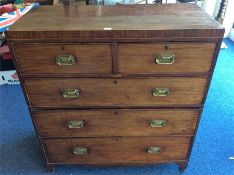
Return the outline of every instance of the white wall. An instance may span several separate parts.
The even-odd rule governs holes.
[[[224,37],[228,37],[232,28],[232,27],[234,20],[234,0],[229,0],[227,6],[226,12],[225,14],[225,18],[223,22],[223,25],[225,29],[225,32]],[[204,0],[203,7],[203,8],[208,14],[214,18],[217,16],[219,9],[221,0]]]
[[[229,37],[232,27],[234,20],[234,0],[229,0],[226,11],[225,18],[224,17],[223,25],[225,29],[225,33],[224,37]]]
[[[208,14],[214,18],[215,18],[218,12],[221,0],[204,0],[203,7],[203,8]]]

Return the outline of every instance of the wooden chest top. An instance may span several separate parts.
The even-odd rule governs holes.
[[[30,40],[34,39],[47,40],[59,38],[62,39],[83,39],[92,38],[92,40],[99,39],[113,39],[117,40],[138,38],[153,39],[165,38],[170,39],[190,38],[220,38],[223,34],[222,26],[214,20],[199,7],[193,4],[168,4],[166,5],[143,5],[97,6],[42,6],[32,11],[14,24],[6,34],[9,41],[14,40]]]

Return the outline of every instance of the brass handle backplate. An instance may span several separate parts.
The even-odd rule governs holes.
[[[58,55],[56,58],[56,64],[58,64],[59,66],[63,65],[61,66],[67,65],[65,66],[73,65],[75,62],[75,58],[76,60],[75,56],[71,55]]]
[[[80,93],[80,90],[78,89],[64,89],[62,92],[63,97],[66,98],[75,98],[79,97]]]
[[[162,127],[166,126],[167,122],[168,121],[162,120],[158,120],[154,119],[149,121],[149,125],[152,127]]]
[[[176,56],[174,54],[170,54],[166,53],[167,54],[160,54],[156,55],[155,59],[155,63],[160,64],[173,64],[171,63],[175,62]]]
[[[152,95],[155,96],[168,96],[170,92],[170,89],[168,88],[153,88],[152,91]]]
[[[155,146],[157,147],[149,147],[147,150],[148,153],[151,154],[156,154],[162,152],[163,148],[159,146]]]
[[[73,147],[73,154],[76,155],[83,155],[88,154],[88,149],[84,147]]]
[[[80,120],[72,120],[67,122],[67,127],[71,129],[77,129],[85,127],[84,126],[84,121]]]

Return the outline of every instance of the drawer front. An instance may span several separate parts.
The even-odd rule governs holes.
[[[211,64],[215,47],[215,43],[189,43],[179,44],[181,43],[171,44],[121,44],[118,46],[119,68],[120,73],[139,74],[173,74],[202,73],[208,73],[210,69]]]
[[[61,79],[63,78],[31,79],[25,79],[25,86],[30,102],[31,106],[36,107],[90,107],[94,106],[98,107],[113,106],[117,107],[135,106],[180,106],[201,105],[203,94],[207,79],[205,78],[188,78],[176,78],[138,79],[104,79],[82,78],[78,79],[72,78]]]
[[[188,149],[189,148],[190,138],[164,138],[146,137],[128,138],[125,137],[121,138],[94,138],[60,139],[44,139],[42,140],[47,157],[48,163],[81,163],[94,162],[98,163],[113,162],[119,162],[123,163],[131,161],[139,161],[156,162],[174,160],[185,160]]]
[[[101,44],[97,45],[93,44],[88,45],[88,44],[65,45],[59,44],[46,44],[42,45],[36,44],[30,45],[15,45],[14,48],[20,69],[21,74],[53,74],[76,73],[111,73],[112,69],[112,50],[110,44]]]
[[[58,111],[37,111],[33,112],[34,120],[36,124],[37,131],[40,137],[97,137],[120,136],[144,136],[177,135],[193,135],[195,128],[199,112],[198,110],[175,110],[170,110],[80,110]]]

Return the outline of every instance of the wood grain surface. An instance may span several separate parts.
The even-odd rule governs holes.
[[[33,114],[36,125],[37,130],[40,137],[101,137],[124,136],[146,136],[187,135],[192,135],[194,134],[197,118],[198,118],[199,110],[186,110],[176,109],[154,110],[120,110],[114,109],[112,110],[71,110],[63,111],[59,110],[53,111],[34,111]],[[68,121],[83,121],[85,127],[81,128],[68,128]],[[150,120],[163,120],[168,123],[163,127],[150,127]]]
[[[158,107],[157,106],[171,107],[180,105],[182,106],[191,105],[201,105],[204,90],[207,79],[205,78],[161,78],[153,79],[155,78],[115,79],[110,79],[76,78],[63,78],[33,79],[25,79],[25,87],[32,107],[90,107],[94,106],[99,107],[111,106],[115,107],[122,106],[126,107],[131,106],[145,107],[150,106]],[[66,89],[80,89],[80,96],[76,98],[66,99],[62,96],[62,92]],[[167,96],[162,96],[156,97],[152,95],[152,88],[169,88],[171,93]]]
[[[142,74],[157,73],[173,74],[204,73],[209,73],[215,47],[215,43],[174,43],[152,44],[145,44],[122,44],[118,45],[118,49],[119,69],[120,73]],[[170,64],[159,64],[155,63],[155,59],[156,55],[163,55],[165,54],[173,54],[176,58],[174,63]]]
[[[112,39],[121,39],[154,38],[165,38],[169,37],[174,38],[202,38],[206,37],[211,38],[217,38],[223,36],[223,28],[219,23],[214,20],[200,8],[193,4],[169,4],[165,5],[135,5],[113,6],[43,6],[33,10],[28,14],[14,24],[6,34],[8,40],[24,40],[41,39],[46,40],[59,38],[76,39]]]
[[[65,44],[31,44],[29,45],[23,44],[19,45],[15,45],[14,48],[17,58],[20,70],[21,73],[25,74],[30,73],[45,74],[45,73],[49,74],[53,74],[58,73],[56,74],[77,73],[109,73],[109,75],[112,71],[112,51],[111,44],[69,44],[71,45]],[[76,57],[76,62],[72,65],[56,65],[55,58],[60,55],[71,55]]]
[[[46,154],[48,163],[73,163],[96,162],[97,164],[101,164],[104,162],[122,162],[123,165],[129,161],[142,161],[153,162],[173,160],[185,160],[189,145],[190,141],[190,137],[180,137],[176,138],[172,137],[165,138],[149,137],[118,137],[116,138],[93,138],[55,139],[43,139],[42,141]],[[73,147],[84,147],[88,149],[88,155],[73,155]],[[162,147],[162,152],[155,154],[151,154],[147,153],[147,148],[152,146],[158,146]]]
[[[154,5],[95,6],[43,6],[33,9],[10,27],[6,32],[6,38],[12,53],[17,71],[39,140],[46,158],[46,163],[49,171],[53,171],[53,166],[57,164],[114,165],[151,164],[155,163],[172,162],[178,163],[182,170],[186,168],[199,122],[205,100],[224,32],[224,28],[195,4],[180,4]],[[69,54],[77,57],[76,64],[69,66],[59,66],[55,64],[55,56]],[[154,62],[155,54],[176,54],[176,61],[170,65],[159,65]],[[62,92],[66,89],[80,89],[79,97],[70,99],[64,98]],[[152,96],[152,88],[169,88],[170,92],[166,97]],[[164,120],[168,123],[162,128],[151,128],[148,122],[153,119]],[[72,129],[67,126],[68,121],[80,120],[84,121],[84,127],[79,129]],[[74,147],[85,147],[89,150],[87,155],[74,155],[72,151]],[[161,146],[162,152],[155,154],[149,154],[146,149],[151,146]]]

